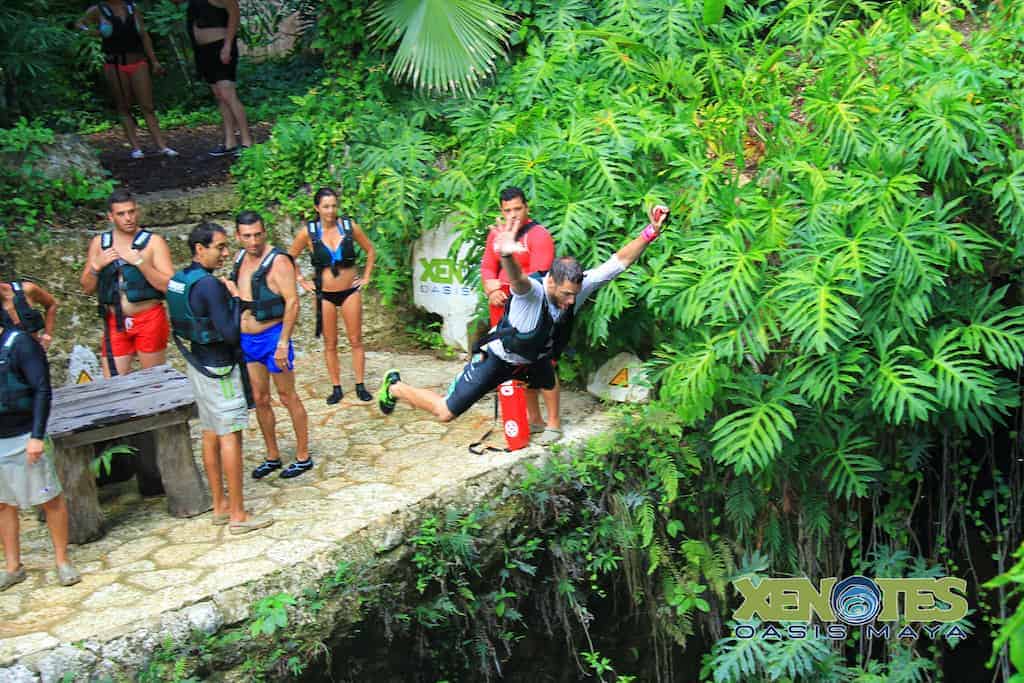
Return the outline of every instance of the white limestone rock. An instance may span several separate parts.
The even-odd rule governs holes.
[[[593,395],[603,400],[632,403],[648,402],[650,395],[649,381],[642,366],[642,362],[637,356],[623,351],[605,363],[592,374],[588,382],[587,389]]]
[[[0,683],[36,683],[40,680],[39,676],[23,665],[17,665],[9,668],[0,668]]]
[[[84,381],[90,381],[102,378],[99,361],[95,353],[86,347],[76,344],[69,356],[67,378],[65,386],[75,385]]]

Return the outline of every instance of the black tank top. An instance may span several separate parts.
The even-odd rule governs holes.
[[[208,0],[189,0],[187,15],[187,22],[189,27],[208,28],[226,28],[228,24],[229,15],[226,9],[212,5]]]
[[[112,25],[112,32],[110,36],[102,39],[102,47],[108,64],[124,64],[126,53],[144,53],[144,48],[142,39],[137,29],[134,3],[129,0],[125,0],[124,4],[126,11],[126,17],[122,19],[105,3],[100,3],[99,7],[103,20]]]

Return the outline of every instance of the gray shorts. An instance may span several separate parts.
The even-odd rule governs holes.
[[[200,424],[203,430],[212,431],[219,436],[243,430],[248,427],[248,410],[241,377],[241,368],[236,365],[227,373],[228,368],[206,367],[212,372],[224,375],[219,379],[209,378],[188,364],[187,375],[192,385],[198,409]]]
[[[30,434],[26,433],[14,437],[0,438],[0,503],[25,508],[46,503],[63,492],[52,463],[45,453],[34,464],[28,465],[26,447]]]

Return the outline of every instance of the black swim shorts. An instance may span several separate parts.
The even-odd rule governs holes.
[[[220,53],[224,43],[223,39],[208,44],[195,46],[195,59],[198,76],[206,82],[212,84],[222,81],[236,82],[237,78],[238,53],[237,40],[233,41],[231,52],[231,58],[229,64],[223,64],[220,59]]]
[[[495,355],[483,351],[476,354],[451,384],[446,399],[448,410],[455,416],[461,415],[484,396],[509,379],[519,379],[525,382],[530,389],[552,389],[555,385],[555,368],[550,358],[542,359],[530,365],[516,365],[508,363]]]

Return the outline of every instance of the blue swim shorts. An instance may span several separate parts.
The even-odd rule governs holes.
[[[278,367],[274,359],[276,348],[284,323],[279,323],[259,333],[253,334],[242,333],[241,338],[241,344],[245,359],[247,363],[260,363],[266,366],[270,373],[279,373],[283,370]],[[294,352],[292,343],[289,339],[288,352],[288,370],[293,370]]]

